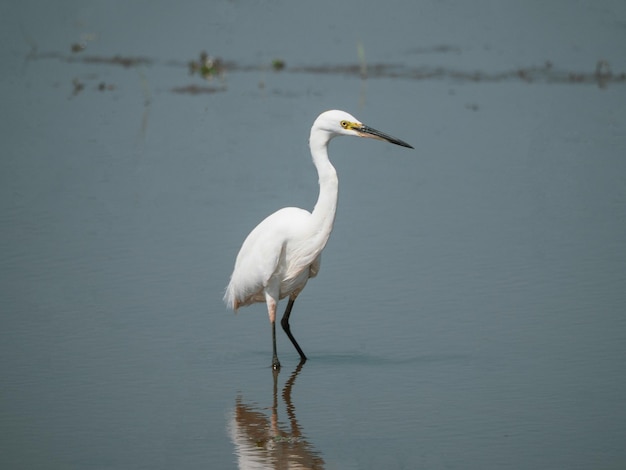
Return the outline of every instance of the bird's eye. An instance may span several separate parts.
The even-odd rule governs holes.
[[[340,122],[340,124],[344,129],[348,128],[349,124],[349,122],[345,120],[344,120]]]

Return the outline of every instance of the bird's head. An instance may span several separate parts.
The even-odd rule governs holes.
[[[327,133],[328,139],[342,135],[370,138],[384,141],[409,148],[413,148],[412,146],[401,140],[379,131],[363,124],[353,116],[345,111],[335,110],[330,110],[321,114],[316,120],[313,125],[312,132],[319,131]]]

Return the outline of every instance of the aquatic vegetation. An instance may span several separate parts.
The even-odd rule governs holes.
[[[198,61],[190,61],[188,65],[189,71],[191,75],[198,73],[203,78],[209,80],[214,77],[222,74],[224,70],[222,62],[220,58],[214,58],[210,56],[204,51],[202,51]]]
[[[367,64],[364,47],[360,41],[357,45],[357,63],[349,63],[334,65],[315,64],[287,67],[284,59],[276,58],[272,60],[270,65],[272,70],[300,74],[344,75],[358,77],[364,80],[386,78],[420,81],[425,80],[446,80],[456,82],[492,83],[496,82],[519,81],[528,84],[538,83],[561,84],[594,85],[601,89],[605,89],[610,85],[626,84],[626,72],[614,73],[608,60],[600,59],[587,71],[559,69],[552,60],[547,60],[543,64],[520,67],[509,70],[497,71],[465,70],[442,66],[430,67],[426,65],[409,66],[404,64],[382,63]],[[243,64],[212,56],[203,50],[199,55],[198,59],[186,62],[178,60],[159,60],[141,56],[126,56],[119,54],[111,56],[83,55],[88,41],[94,39],[92,34],[70,45],[70,55],[57,52],[39,52],[35,46],[26,56],[26,60],[55,60],[76,64],[107,66],[120,66],[124,68],[148,67],[156,65],[180,68],[186,66],[190,75],[197,75],[208,82],[216,78],[224,79],[226,71],[240,73],[267,71],[267,64]],[[170,91],[174,93],[196,95],[227,91],[223,82],[219,87],[200,86],[195,84],[171,87]],[[449,45],[440,45],[432,47],[421,47],[410,50],[410,54],[462,54],[462,48]],[[77,96],[86,89],[85,83],[75,77],[72,82],[72,96]],[[116,88],[115,84],[101,82],[95,87],[99,91],[110,91]],[[473,103],[465,107],[473,112],[478,109]],[[263,78],[257,86],[262,89],[267,86]]]
[[[280,71],[284,69],[286,65],[284,60],[279,59],[274,59],[272,62],[272,68],[276,71]]]

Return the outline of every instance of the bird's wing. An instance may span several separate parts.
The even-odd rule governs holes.
[[[311,278],[316,277],[318,273],[320,268],[321,258],[321,252],[315,259],[311,265],[310,266],[310,270],[309,277]]]
[[[285,250],[294,226],[298,226],[304,216],[310,215],[307,211],[296,208],[284,208],[270,215],[252,230],[244,242],[237,257],[234,270],[225,296],[225,300],[229,307],[235,309],[239,306],[247,305],[251,303],[264,301],[264,290],[271,278],[285,268]]]

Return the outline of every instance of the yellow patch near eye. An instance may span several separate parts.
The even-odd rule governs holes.
[[[360,127],[360,124],[352,122],[345,120],[344,120],[340,122],[340,124],[343,128],[348,130],[357,129]]]

